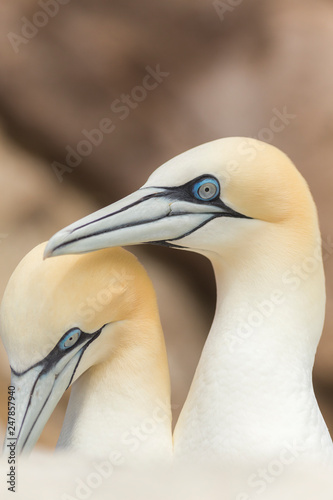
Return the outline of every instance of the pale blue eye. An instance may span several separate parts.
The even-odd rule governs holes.
[[[68,332],[60,342],[58,347],[62,350],[64,350],[68,349],[74,345],[75,345],[79,338],[81,334],[81,330],[78,328],[74,328]]]
[[[220,192],[220,188],[219,184],[217,180],[213,178],[206,178],[194,184],[193,192],[194,196],[198,199],[204,201],[209,201],[214,199],[218,197]]]

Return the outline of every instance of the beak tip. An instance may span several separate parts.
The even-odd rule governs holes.
[[[46,247],[43,254],[43,260],[45,260],[50,257],[52,256],[52,251],[50,250]]]
[[[68,236],[69,232],[64,230],[61,230],[52,236],[47,243],[44,250],[43,256],[43,260],[48,259],[46,258],[53,257],[59,255],[60,255],[64,252],[61,251],[63,246],[65,246],[66,240]]]
[[[48,242],[44,250],[43,256],[43,260],[44,260],[55,255],[54,252],[54,246],[52,243],[52,239],[54,238],[51,238]]]

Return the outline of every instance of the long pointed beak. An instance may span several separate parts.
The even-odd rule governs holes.
[[[44,257],[75,253],[83,253],[115,246],[132,245],[140,243],[167,243],[181,239],[217,216],[223,214],[223,208],[215,206],[199,204],[184,200],[177,199],[173,194],[171,189],[155,187],[144,187],[125,198],[78,221],[55,234],[49,241],[45,250]]]
[[[11,386],[13,389],[12,412],[12,416],[9,415],[6,435],[4,445],[4,452],[7,454],[14,449],[17,456],[23,452],[27,454],[31,452],[52,412],[63,394],[70,384],[85,348],[81,346],[71,357],[65,356],[57,363],[46,368],[42,362],[21,374],[15,373],[12,369],[11,380]]]

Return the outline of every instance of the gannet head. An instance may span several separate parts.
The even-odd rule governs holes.
[[[269,224],[284,226],[299,219],[300,224],[293,224],[293,230],[303,232],[316,221],[315,209],[306,183],[288,157],[275,147],[253,139],[243,138],[226,138],[207,143],[186,152],[170,160],[155,171],[142,188],[122,200],[92,214],[60,231],[51,238],[46,248],[45,256],[85,252],[116,245],[128,245],[147,242],[189,249],[205,254],[220,252],[224,248],[234,249],[255,237],[258,227]]]
[[[149,321],[158,321],[158,312],[152,284],[143,268],[132,254],[119,248],[105,250],[81,256],[66,256],[55,259],[42,260],[46,244],[41,244],[32,250],[20,263],[9,280],[1,306],[1,336],[9,358],[12,376],[10,385],[14,387],[16,453],[28,452],[32,449],[51,413],[64,392],[77,378],[92,366],[102,363],[129,346],[138,345],[151,346],[152,356],[158,355],[157,345],[161,345],[161,339],[152,339],[143,327]],[[13,435],[8,426],[7,437],[12,439]]]

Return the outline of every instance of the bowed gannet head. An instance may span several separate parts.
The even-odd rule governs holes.
[[[305,246],[318,235],[316,211],[307,184],[288,157],[275,147],[253,139],[243,138],[226,138],[198,146],[172,159],[157,169],[142,188],[122,200],[92,214],[60,231],[50,239],[45,251],[45,256],[85,252],[116,245],[127,245],[148,242],[193,250],[210,256],[217,253],[226,257],[226,250],[234,252],[248,247],[251,239],[259,240],[259,232],[269,234],[273,227],[282,229],[291,243],[297,237]]]
[[[126,367],[130,370],[141,369],[137,365],[142,357],[143,350],[148,365],[158,359],[161,369],[153,374],[156,385],[163,388],[169,386],[166,357],[154,291],[146,272],[133,255],[119,247],[81,256],[66,256],[55,259],[43,260],[45,244],[41,244],[26,255],[14,272],[8,283],[1,306],[1,337],[9,358],[12,375],[11,385],[15,387],[17,453],[31,451],[51,413],[65,390],[85,372],[113,359],[119,359],[126,378]]]

